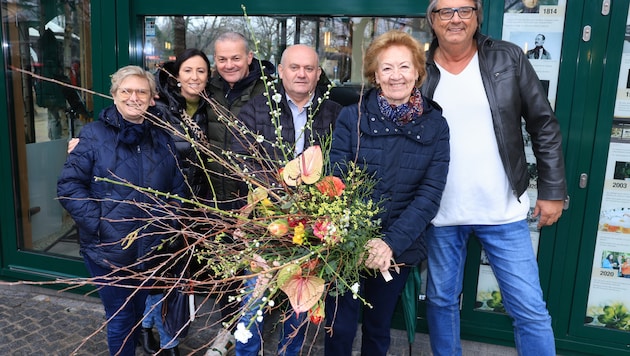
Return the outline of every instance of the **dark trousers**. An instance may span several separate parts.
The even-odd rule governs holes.
[[[351,292],[347,292],[342,296],[335,297],[327,296],[325,305],[326,317],[326,326],[331,327],[332,335],[327,331],[325,338],[325,356],[352,356],[352,346],[357,329],[360,314],[362,310],[362,339],[361,356],[385,356],[389,348],[391,320],[398,300],[411,270],[410,268],[400,268],[400,274],[391,271],[393,279],[387,283],[379,272],[372,276],[368,276],[362,279],[360,294],[373,308],[365,307],[360,299],[354,299]]]
[[[135,328],[142,318],[145,306],[145,301],[148,294],[147,290],[143,290],[121,286],[138,285],[137,281],[130,278],[117,282],[118,286],[114,285],[100,286],[98,290],[99,295],[105,310],[105,314],[107,319],[107,341],[110,355],[129,356],[135,355],[136,341],[136,332],[140,327]],[[112,270],[104,268],[98,265],[88,257],[84,255],[85,264],[90,275],[95,278],[96,282],[108,283],[107,281],[97,278],[102,276],[115,277],[125,277],[122,272],[111,275]]]

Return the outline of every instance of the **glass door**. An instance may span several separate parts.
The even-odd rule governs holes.
[[[92,88],[91,32],[90,27],[90,0],[54,1],[11,1],[3,0],[2,5],[3,52],[8,70],[5,86],[7,91],[8,125],[4,131],[9,135],[8,140],[13,161],[15,219],[17,230],[12,236],[18,236],[15,242],[17,250],[52,256],[59,256],[79,260],[78,241],[74,224],[56,199],[56,186],[57,178],[66,157],[68,139],[77,135],[83,125],[92,120],[92,96],[79,88]],[[17,257],[18,265],[25,260]]]
[[[587,343],[599,343],[604,347],[627,350],[627,341],[630,335],[630,125],[630,20],[629,1],[599,1],[586,4],[582,21],[582,33],[577,62],[576,81],[584,83],[574,90],[572,115],[583,117],[580,144],[572,146],[576,151],[567,153],[568,159],[581,157],[571,178],[576,198],[571,201],[573,213],[569,216],[573,224],[568,229],[570,235],[575,237],[565,250],[558,250],[555,255],[556,260],[566,268],[565,276],[571,276],[571,264],[576,271],[574,281],[560,281],[559,300],[573,300],[571,306],[566,307],[566,320],[569,320],[568,335],[577,342],[587,339]],[[594,142],[591,146],[586,139],[594,136]],[[574,254],[573,249],[576,257],[562,258]],[[569,287],[573,282],[575,290]],[[583,225],[575,222],[583,220]]]

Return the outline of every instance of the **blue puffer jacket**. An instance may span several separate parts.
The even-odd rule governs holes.
[[[148,212],[131,202],[150,202],[158,198],[143,193],[131,187],[100,181],[95,181],[94,177],[103,177],[118,181],[122,180],[141,187],[149,187],[165,193],[169,192],[181,196],[185,191],[184,179],[176,163],[176,155],[173,141],[168,133],[156,126],[149,124],[148,132],[137,147],[118,141],[122,118],[114,106],[102,110],[98,121],[88,124],[81,130],[79,143],[67,158],[58,181],[57,193],[62,205],[70,214],[77,225],[80,238],[81,253],[87,255],[96,263],[105,268],[128,266],[136,262],[160,242],[163,237],[157,226],[151,225],[140,231],[139,238],[128,249],[123,249],[121,238],[147,224]],[[149,211],[153,217],[164,213],[157,210]],[[169,203],[177,204],[178,200],[171,197]],[[138,265],[136,269],[142,270],[148,266]]]
[[[446,180],[450,156],[449,145],[449,131],[447,123],[441,114],[441,108],[429,99],[424,98],[424,110],[423,115],[400,127],[382,115],[377,104],[377,89],[371,89],[364,96],[361,104],[359,117],[358,105],[348,106],[342,109],[336,122],[330,156],[331,163],[353,161],[361,164],[368,173],[373,174],[378,181],[372,195],[374,201],[384,200],[384,211],[381,215],[383,238],[393,252],[396,263],[414,265],[426,258],[426,247],[424,236],[427,227],[437,212]]]

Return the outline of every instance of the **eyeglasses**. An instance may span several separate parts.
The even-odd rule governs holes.
[[[150,91],[146,89],[136,89],[124,88],[120,88],[119,90],[118,88],[118,93],[121,99],[124,100],[129,99],[135,92],[136,98],[143,100],[147,99],[150,95]]]
[[[477,10],[477,7],[466,6],[467,7],[451,8],[445,8],[434,10],[433,9],[432,13],[438,13],[440,19],[445,21],[453,19],[455,13],[458,13],[459,19],[471,19],[473,12]]]

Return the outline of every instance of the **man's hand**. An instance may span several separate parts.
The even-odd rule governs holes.
[[[549,226],[557,222],[561,215],[563,210],[564,204],[564,200],[541,200],[537,200],[533,214],[534,217],[540,217],[538,225],[538,230],[544,226]]]

